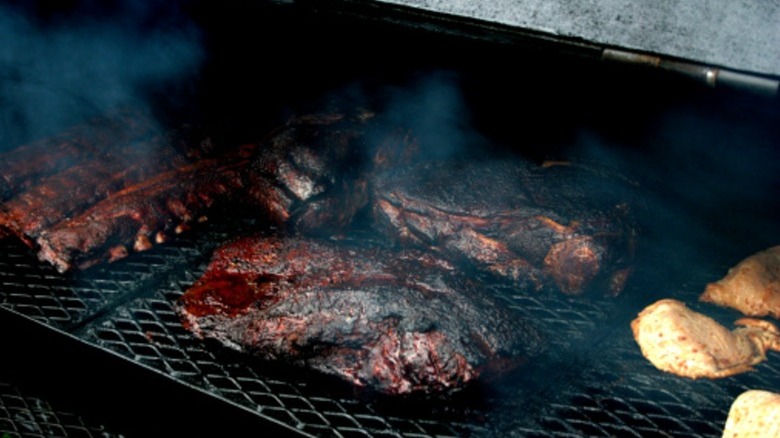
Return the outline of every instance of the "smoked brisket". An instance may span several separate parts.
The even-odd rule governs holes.
[[[535,290],[550,286],[568,294],[578,294],[594,287],[614,295],[620,292],[631,270],[635,232],[630,210],[630,190],[624,181],[586,169],[567,165],[543,167],[515,158],[513,159],[427,162],[388,172],[378,177],[373,185],[373,210],[377,228],[391,239],[404,245],[429,248],[450,259],[464,262],[512,281],[524,289]]]
[[[495,299],[476,281],[460,276],[452,264],[430,253],[413,250],[399,251],[319,240],[275,237],[245,237],[219,248],[215,253],[204,275],[181,297],[180,306],[187,327],[200,337],[213,338],[232,348],[251,353],[265,359],[286,361],[332,375],[359,386],[391,394],[439,392],[459,389],[498,364],[518,364],[544,350],[544,343],[536,329]]]

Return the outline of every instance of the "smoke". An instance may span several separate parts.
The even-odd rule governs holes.
[[[479,145],[484,144],[485,140],[473,126],[470,112],[463,94],[458,74],[450,71],[436,71],[419,75],[403,86],[388,88],[382,93],[383,103],[382,111],[388,124],[409,127],[420,143],[424,152],[433,158],[444,158],[450,156],[463,154]]]
[[[36,138],[55,133],[90,117],[129,107],[143,110],[149,106],[149,90],[161,87],[178,87],[195,77],[204,56],[198,28],[175,6],[176,2],[139,2],[125,1],[111,3],[109,8],[86,2],[72,9],[46,15],[40,10],[0,5],[0,139],[0,152]]]
[[[522,133],[549,131],[554,140],[572,144],[562,145],[552,143],[556,158],[591,167],[614,177],[615,186],[609,189],[617,200],[626,198],[639,222],[636,266],[653,270],[656,283],[673,278],[701,283],[714,280],[739,260],[757,251],[779,244],[780,205],[775,201],[780,191],[780,132],[776,129],[780,120],[772,101],[762,102],[729,94],[703,96],[691,93],[678,98],[665,91],[658,92],[667,94],[652,107],[625,106],[624,115],[613,106],[592,109],[579,120],[565,115],[560,118],[551,117],[543,126],[525,126],[528,120],[543,124],[535,113],[537,105],[516,99],[517,126],[505,125],[503,129],[521,133],[502,137],[518,140],[517,150],[529,145]],[[484,136],[475,126],[469,103],[472,96],[458,72],[431,71],[398,80],[392,85],[365,81],[345,87],[324,99],[337,109],[364,107],[377,112],[384,122],[378,135],[398,126],[408,128],[419,139],[422,149],[432,158],[473,156],[496,151],[491,134]],[[580,134],[556,136],[558,131],[576,132]],[[497,104],[493,111],[504,110]],[[554,93],[544,99],[556,98]]]
[[[685,282],[694,294],[700,293],[704,284],[717,279],[741,259],[779,243],[780,205],[776,201],[780,188],[780,153],[777,147],[780,138],[776,129],[776,116],[759,108],[745,111],[734,110],[738,103],[730,99],[722,106],[701,104],[710,102],[692,102],[665,110],[655,117],[648,118],[644,132],[636,136],[636,144],[616,143],[593,131],[584,132],[570,149],[574,161],[582,161],[609,168],[631,180],[635,185],[635,212],[641,224],[638,249],[639,260],[637,266],[654,271],[657,280],[672,287],[682,287]],[[656,293],[671,293],[666,289]]]
[[[329,92],[319,99],[314,99],[313,108],[302,111],[319,110],[345,111],[349,112],[355,109],[363,109],[376,113],[378,125],[374,131],[369,133],[369,143],[376,145],[389,133],[399,128],[410,131],[420,146],[422,158],[439,159],[462,155],[486,145],[486,140],[474,126],[471,112],[464,94],[460,73],[447,70],[433,70],[410,73],[400,78],[371,78],[353,81],[334,92]]]

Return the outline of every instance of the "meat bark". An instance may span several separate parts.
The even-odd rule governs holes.
[[[629,274],[633,252],[635,227],[631,218],[624,183],[572,166],[541,167],[516,159],[462,162],[454,161],[428,162],[382,174],[373,186],[373,212],[378,227],[384,234],[398,243],[429,248],[455,260],[467,261],[474,266],[515,282],[521,288],[535,290],[551,286],[567,294],[579,294],[595,287],[616,295],[622,289]]]
[[[126,188],[95,204],[80,215],[62,221],[52,227],[41,232],[36,241],[39,247],[39,258],[52,263],[61,273],[75,266],[85,268],[103,260],[113,261],[125,257],[131,251],[142,251],[150,248],[153,242],[161,243],[173,234],[182,232],[193,223],[206,220],[205,214],[217,203],[230,201],[243,189],[242,170],[247,166],[248,160],[205,159],[193,164],[160,174],[139,184]]]
[[[185,164],[185,157],[160,137],[154,140],[116,149],[106,153],[100,157],[79,163],[61,172],[40,179],[38,183],[28,188],[4,204],[0,206],[0,228],[33,246],[36,239],[44,229],[68,217],[77,215],[92,205],[125,188],[143,181],[159,173]]]
[[[141,141],[158,134],[155,126],[147,115],[131,110],[123,110],[114,115],[91,120],[67,130],[63,133],[22,146],[0,155],[0,160],[3,164],[0,174],[0,201],[8,200],[25,189],[38,183],[41,178],[58,173],[82,162],[100,157],[107,153],[111,153],[114,149],[124,147],[135,141]]]
[[[369,205],[369,179],[380,170],[410,163],[417,153],[417,143],[413,136],[403,129],[380,130],[373,114],[364,111],[353,114],[329,113],[296,117],[270,135],[263,143],[262,149],[247,172],[249,198],[261,208],[261,215],[268,215],[297,232],[307,234],[331,234],[348,227],[358,211]]]
[[[204,275],[180,298],[181,312],[189,329],[199,336],[213,338],[228,346],[268,359],[287,361],[338,377],[359,386],[391,394],[439,392],[460,389],[497,363],[519,363],[543,351],[544,343],[538,331],[483,291],[478,283],[460,276],[451,264],[431,254],[412,250],[396,251],[313,240],[272,237],[246,237],[217,249]]]

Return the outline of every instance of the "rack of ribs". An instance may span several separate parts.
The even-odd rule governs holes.
[[[399,161],[386,150],[412,141],[399,134],[388,135],[373,148],[374,154],[366,153],[367,115],[350,117],[338,114],[293,118],[260,145],[246,145],[157,174],[122,189],[57,223],[37,229],[34,238],[41,259],[50,262],[60,271],[91,266],[103,260],[113,261],[124,257],[132,251],[143,251],[198,222],[205,220],[215,205],[241,205],[252,210],[257,219],[308,234],[336,232],[349,224],[356,212],[368,204],[367,175],[376,169]],[[94,176],[104,185],[111,185],[115,175]],[[55,175],[65,180],[68,173]],[[157,159],[160,164],[170,160]]]
[[[162,243],[172,235],[182,232],[195,222],[206,220],[206,212],[218,201],[229,201],[243,186],[241,172],[248,160],[205,159],[157,175],[138,184],[128,187],[93,205],[80,214],[62,221],[42,231],[36,241],[39,248],[39,258],[53,264],[61,273],[73,267],[85,268],[104,260],[115,261],[128,255],[130,250],[141,251],[151,248],[154,243]]]
[[[39,183],[40,179],[63,171],[82,162],[100,158],[118,148],[122,148],[137,141],[143,141],[158,134],[156,126],[147,115],[134,110],[125,109],[108,116],[93,119],[54,136],[42,139],[16,148],[0,155],[3,165],[0,171],[0,201],[8,200],[27,188]]]
[[[99,157],[80,162],[60,172],[42,178],[0,206],[0,226],[6,233],[14,235],[33,248],[42,231],[68,217],[80,213],[92,205],[130,186],[138,184],[155,175],[186,164],[186,158],[162,138],[158,137],[150,140],[108,150]]]
[[[187,327],[200,337],[216,339],[225,345],[267,359],[285,361],[310,368],[383,393],[396,394],[450,391],[461,388],[490,369],[520,364],[543,350],[544,342],[536,329],[488,294],[478,282],[460,275],[452,264],[428,252],[397,250],[332,241],[271,236],[242,238],[217,249],[204,275],[180,298],[180,311]]]

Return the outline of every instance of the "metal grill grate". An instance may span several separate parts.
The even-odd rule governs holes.
[[[10,239],[0,241],[4,249],[0,254],[0,281],[2,285],[0,289],[0,303],[5,306],[50,325],[60,327],[70,324],[88,314],[88,298],[91,294],[96,300],[102,296],[98,290],[92,290],[84,294],[83,298],[79,297],[67,279],[57,274],[53,267],[41,265],[28,253],[23,245]]]
[[[753,373],[715,381],[694,381],[660,373],[642,357],[628,330],[628,322],[636,314],[631,289],[621,298],[589,297],[572,298],[554,294],[524,295],[503,284],[490,287],[523,317],[531,320],[549,336],[549,354],[497,382],[488,382],[477,390],[445,400],[395,400],[355,393],[344,384],[301,370],[291,373],[287,368],[243,355],[210,341],[197,340],[183,327],[175,309],[176,300],[202,273],[211,249],[226,239],[227,234],[215,228],[190,239],[182,239],[113,264],[72,275],[61,275],[36,261],[25,247],[5,239],[0,260],[0,304],[50,325],[70,332],[86,342],[117,353],[181,382],[202,389],[217,398],[249,408],[260,417],[279,422],[302,434],[342,437],[545,436],[638,436],[719,437],[732,400],[746,388],[780,388],[780,358],[775,353]],[[696,280],[677,294],[689,302],[698,286]],[[641,307],[655,298],[642,296]],[[733,315],[723,311],[721,316],[732,319]]]
[[[86,438],[99,437],[104,438],[119,437],[123,435],[112,434],[103,427],[90,424],[77,414],[56,410],[44,400],[24,394],[15,386],[11,384],[0,382],[0,438]]]
[[[249,407],[260,414],[288,425],[295,429],[316,435],[333,436],[461,436],[466,431],[456,425],[445,424],[433,418],[425,419],[388,417],[360,400],[344,398],[318,386],[317,378],[301,371],[296,378],[270,364],[243,357],[216,344],[195,339],[183,328],[171,304],[182,293],[183,287],[172,290],[162,290],[153,297],[137,299],[118,309],[115,315],[90,330],[85,339],[101,346],[121,353],[183,381],[204,389],[218,396]]]

